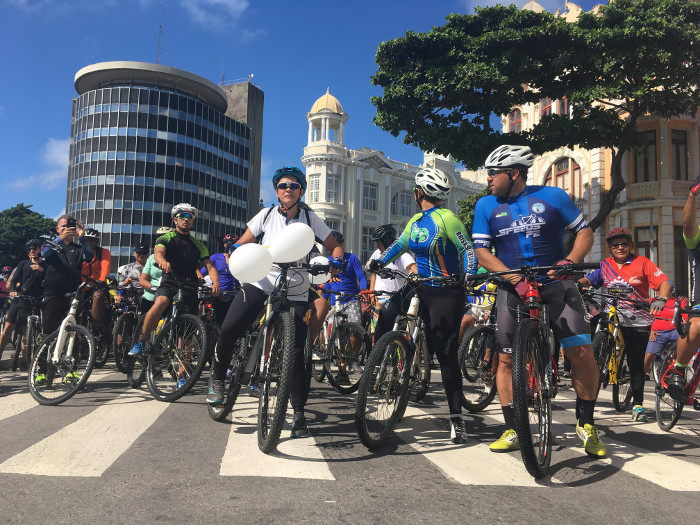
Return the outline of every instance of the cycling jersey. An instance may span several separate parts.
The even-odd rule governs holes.
[[[95,253],[95,257],[89,262],[83,260],[82,267],[82,274],[90,276],[93,279],[98,281],[105,282],[110,271],[111,261],[111,252],[105,248],[97,247],[97,253]]]
[[[155,263],[154,255],[152,253],[148,258],[146,263],[143,268],[142,273],[151,276],[150,282],[152,287],[156,288],[159,286],[162,275],[162,271]],[[155,296],[153,291],[144,289],[143,299],[147,301],[154,301]]]
[[[212,254],[210,258],[219,276],[219,283],[221,291],[232,291],[240,286],[240,283],[234,278],[230,272],[228,262],[227,264],[225,254],[221,253]],[[200,267],[200,273],[204,276],[208,276],[208,271],[206,266]]]
[[[165,260],[171,264],[172,274],[181,278],[197,279],[196,271],[204,260],[209,258],[209,252],[205,245],[190,234],[181,234],[174,230],[159,237],[156,241],[155,246],[159,246],[165,248]],[[164,275],[162,279],[164,283],[172,279],[169,273]]]
[[[691,269],[690,275],[691,277],[691,300],[693,305],[700,304],[700,287],[699,283],[700,277],[700,227],[693,238],[687,238],[684,233],[683,238],[688,251],[688,257]]]
[[[345,251],[343,260],[347,261],[347,268],[345,272],[338,274],[339,281],[328,282],[325,288],[332,291],[356,295],[361,289],[365,290],[368,288],[366,276],[362,270],[360,260],[353,254]],[[337,299],[340,304],[344,304],[350,301],[350,297],[339,297],[330,293],[330,304],[335,306]]]
[[[132,282],[127,285],[140,293],[143,292],[143,288],[139,283],[139,277],[143,270],[143,267],[135,261],[131,262],[118,268],[118,283],[120,287],[125,287],[124,283],[127,278],[131,279]]]
[[[493,195],[482,197],[475,206],[472,236],[475,248],[496,249],[496,256],[509,268],[518,268],[525,265],[544,266],[553,265],[567,256],[562,239],[565,228],[575,234],[588,227],[586,220],[566,192],[559,188],[546,186],[527,186],[521,193],[508,199],[499,198]],[[552,279],[540,278],[545,283]]]
[[[444,208],[437,206],[416,214],[409,222],[399,238],[385,251],[380,260],[383,266],[392,262],[409,249],[415,253],[418,273],[421,277],[433,277],[453,275],[462,272],[460,260],[460,254],[464,259],[465,273],[476,273],[476,259],[472,244],[464,226],[454,213]]]

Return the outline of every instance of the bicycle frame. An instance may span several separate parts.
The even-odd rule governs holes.
[[[617,374],[624,354],[625,343],[621,332],[619,318],[617,308],[617,300],[614,300],[608,311],[608,325],[607,329],[612,336],[615,342],[615,348],[610,357],[608,365],[608,384],[617,384],[618,380]]]
[[[60,326],[56,344],[50,357],[50,362],[54,364],[58,363],[61,355],[61,351],[68,335],[66,328],[76,324],[76,317],[80,304],[79,296],[86,283],[81,283],[77,290],[73,296],[67,316],[62,321]],[[72,358],[74,340],[72,337],[68,343],[68,347],[65,356],[68,360]]]

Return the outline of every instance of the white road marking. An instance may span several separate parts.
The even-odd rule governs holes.
[[[136,439],[156,421],[169,404],[145,398],[146,394],[135,391],[130,391],[99,407],[92,412],[0,464],[0,473],[15,473],[48,476],[99,477],[127,450]]]
[[[246,388],[239,396],[233,411],[233,421],[227,445],[221,464],[220,476],[255,476],[331,480],[336,480],[313,437],[301,439],[290,439],[291,425],[287,420],[282,431],[282,436],[275,452],[268,455],[259,450],[257,442],[257,399],[248,397]]]

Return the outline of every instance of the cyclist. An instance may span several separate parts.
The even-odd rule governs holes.
[[[341,292],[354,295],[358,294],[361,290],[367,290],[367,281],[359,259],[352,253],[344,251],[343,259],[346,264],[346,270],[331,277],[330,281],[325,288],[330,291]],[[362,314],[360,300],[352,300],[348,297],[339,297],[329,293],[331,307],[337,303],[345,306],[343,311],[347,316],[347,321],[362,325]],[[336,378],[340,384],[349,385],[350,380],[347,372],[342,364]],[[333,230],[331,234],[338,244],[344,250],[344,237],[341,232]],[[356,355],[359,350],[360,340],[353,336],[351,342]]]
[[[97,281],[106,282],[111,266],[111,255],[110,251],[100,246],[100,235],[97,229],[91,228],[86,228],[84,236],[92,249],[94,256],[90,261],[83,261],[82,266],[82,273]],[[95,289],[92,295],[92,302],[91,315],[94,322],[94,332],[97,337],[104,313],[107,296],[103,290]]]
[[[132,287],[140,297],[143,292],[143,287],[139,282],[139,278],[149,256],[149,248],[147,244],[141,243],[134,248],[133,256],[135,260],[122,266],[118,270],[118,283],[120,288]]]
[[[692,185],[684,208],[682,217],[684,242],[688,250],[688,254],[691,270],[691,295],[690,300],[694,309],[700,309],[700,231],[697,220],[697,195],[700,190],[700,175],[698,175]],[[689,361],[700,346],[700,317],[693,317],[689,319],[686,338],[678,338],[676,362],[667,374],[668,394],[675,400],[681,402],[685,400],[686,373]]]
[[[582,214],[564,191],[555,187],[527,185],[527,173],[534,161],[529,146],[503,145],[494,150],[486,159],[487,179],[491,195],[483,197],[475,205],[473,235],[478,260],[488,271],[505,271],[527,265],[545,266],[581,262],[593,244],[593,234]],[[605,447],[598,437],[593,417],[598,388],[599,373],[592,349],[590,328],[584,317],[583,302],[574,282],[570,280],[554,280],[549,276],[540,277],[542,300],[550,306],[552,328],[572,366],[572,382],[581,416],[576,425],[577,433],[584,443],[585,450],[591,457],[604,457]],[[493,452],[506,452],[519,449],[520,445],[514,427],[512,379],[512,346],[516,323],[515,315],[525,293],[525,284],[519,274],[509,276],[510,284],[500,287],[497,296],[496,344],[499,352],[499,358],[496,383],[505,421],[505,430],[500,438],[489,446]],[[573,247],[567,256],[562,240],[565,228],[575,235]],[[494,245],[496,256],[490,251]]]
[[[409,248],[416,256],[418,276],[425,277],[447,276],[463,272],[460,256],[464,258],[465,271],[469,273],[476,273],[476,260],[472,244],[464,226],[454,213],[442,207],[442,202],[450,192],[450,182],[446,175],[438,169],[426,167],[419,170],[415,177],[414,198],[421,211],[409,221],[400,237],[377,259],[370,262],[370,270],[374,271],[395,260]],[[437,354],[450,413],[450,438],[454,444],[464,442],[466,432],[461,412],[462,380],[457,354],[458,350],[457,336],[461,317],[464,307],[464,288],[460,286],[442,287],[429,281],[421,285],[421,315],[425,323],[426,339],[431,356]],[[395,318],[401,311],[402,299],[411,293],[405,286],[401,291],[393,295],[380,312],[375,332],[376,340],[391,329]]]
[[[241,285],[231,274],[229,268],[229,258],[235,242],[239,237],[228,234],[223,239],[224,249],[224,253],[216,253],[211,256],[211,260],[215,267],[219,276],[220,291],[234,292]],[[222,324],[231,302],[233,298],[231,294],[226,294],[228,295],[215,297],[213,302],[215,321],[220,325]],[[205,265],[199,269],[202,276],[208,276],[208,271]]]
[[[671,281],[671,295],[667,301],[663,310],[657,314],[651,326],[649,340],[644,358],[644,371],[646,375],[650,374],[655,361],[661,359],[664,347],[679,340],[679,335],[673,320],[673,316],[675,308],[675,292]],[[686,298],[680,297],[680,306],[684,308],[688,306]]]
[[[211,260],[206,246],[190,234],[198,209],[187,203],[181,203],[174,206],[171,211],[171,216],[175,225],[175,229],[157,238],[154,251],[154,261],[164,273],[155,296],[154,304],[145,315],[141,336],[129,353],[130,357],[143,354],[144,344],[179,290],[178,280],[196,279],[199,265],[204,264],[212,280],[212,294],[216,297],[219,293],[219,280],[218,273]],[[198,300],[196,291],[186,288],[183,292],[183,305],[188,309],[196,311]],[[178,381],[178,389],[187,382],[182,376]]]
[[[152,307],[155,300],[155,293],[162,277],[162,270],[156,265],[154,255],[150,254],[139,277],[139,283],[143,288],[144,292],[141,299],[140,306],[140,312],[147,312]],[[159,227],[155,234],[159,237],[173,230],[169,227]]]
[[[43,281],[45,273],[45,265],[40,256],[40,250],[43,243],[37,239],[32,239],[26,243],[25,247],[28,253],[28,258],[19,262],[9,282],[9,295],[16,298],[10,306],[7,314],[6,321],[0,340],[0,354],[10,340],[15,329],[21,330],[26,324],[27,316],[33,313],[37,313],[43,293]]]
[[[636,254],[636,249],[630,232],[625,228],[614,228],[608,232],[606,238],[611,256],[602,261],[600,269],[594,270],[578,281],[585,287],[590,286],[597,288],[603,287],[624,290],[628,295],[630,301],[620,301],[618,307],[622,333],[627,351],[627,359],[630,375],[630,383],[634,404],[632,412],[634,421],[647,422],[643,407],[644,384],[645,380],[644,365],[645,350],[649,342],[650,330],[655,314],[664,308],[671,290],[670,282],[663,272],[648,258]],[[650,311],[637,309],[633,306],[635,301],[649,302],[649,286],[661,294],[653,300]]]
[[[489,292],[489,294],[480,296],[469,294],[466,295],[466,307],[460,324],[459,337],[459,342],[461,342],[466,331],[473,326],[478,321],[486,320],[492,309],[495,302],[494,295],[490,295],[498,289],[496,285],[487,281],[484,281],[474,286],[474,290],[481,292]],[[489,272],[479,264],[477,274]]]
[[[367,265],[374,259],[379,259],[382,253],[394,243],[398,233],[392,224],[385,224],[376,228],[371,235],[371,239],[375,241],[376,249],[371,255]],[[406,280],[400,277],[390,278],[383,278],[373,272],[370,277],[369,291],[379,291],[396,292],[402,288]],[[399,256],[395,261],[385,265],[385,268],[393,270],[401,271],[405,273],[417,273],[416,262],[410,253],[406,252]],[[371,331],[375,330],[380,310],[384,305],[390,299],[390,295],[370,295],[372,310]]]
[[[248,222],[246,231],[239,240],[240,245],[257,241],[269,246],[288,224],[300,222],[310,225],[317,239],[323,239],[323,246],[333,255],[332,266],[339,270],[343,264],[343,250],[334,239],[328,226],[311,210],[302,206],[301,199],[306,190],[307,182],[304,173],[296,167],[289,166],[278,169],[271,180],[280,204],[267,210],[263,209]],[[254,284],[244,284],[240,292],[234,297],[223,324],[215,350],[215,360],[213,369],[214,379],[207,398],[208,403],[215,405],[222,403],[224,380],[232,356],[234,343],[254,321],[261,311],[269,293],[273,291],[280,274],[279,268],[274,265],[267,277]],[[291,436],[300,439],[309,435],[304,409],[310,386],[310,367],[305,363],[304,354],[307,326],[303,319],[308,308],[309,290],[308,274],[298,270],[290,279],[288,297],[291,301],[302,303],[295,310],[295,359],[291,390],[291,403],[295,414]]]

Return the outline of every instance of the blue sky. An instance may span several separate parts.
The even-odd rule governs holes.
[[[269,183],[272,172],[281,165],[298,165],[306,143],[308,125],[305,117],[315,100],[329,88],[349,115],[345,143],[351,148],[371,147],[382,151],[391,158],[418,165],[422,160],[422,152],[372,125],[374,110],[369,97],[382,93],[368,81],[377,68],[373,60],[379,43],[404,35],[406,31],[422,32],[443,24],[449,12],[473,13],[474,6],[499,3],[491,1],[461,0],[400,0],[337,2],[310,0],[163,0],[161,64],[186,70],[216,82],[221,81],[224,59],[226,81],[249,77],[265,92],[262,174],[264,199],[270,201]],[[0,0],[0,137],[0,210],[23,202],[44,215],[55,217],[64,210],[72,97],[76,95],[73,84],[76,71],[89,64],[114,60],[156,62],[161,0]],[[551,11],[564,8],[564,0],[540,0],[541,5]],[[584,1],[577,4],[587,10],[598,2]],[[525,0],[512,2],[522,7]]]

